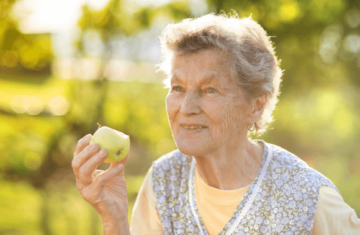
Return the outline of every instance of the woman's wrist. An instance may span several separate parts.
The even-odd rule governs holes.
[[[105,235],[130,235],[130,232],[128,220],[127,216],[123,218],[125,219],[117,219],[102,217],[103,230],[104,234]]]

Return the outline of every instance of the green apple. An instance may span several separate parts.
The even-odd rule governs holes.
[[[105,126],[103,126],[98,129],[97,130],[92,137],[90,144],[94,143],[98,144],[100,148],[104,148],[107,149],[108,153],[108,157],[106,158],[104,162],[111,163],[122,160],[126,157],[129,151],[130,147],[130,140],[129,136],[121,132]]]

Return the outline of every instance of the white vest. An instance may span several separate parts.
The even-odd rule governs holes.
[[[319,194],[320,186],[325,185],[333,188],[338,191],[332,182],[320,173],[309,167],[306,163],[296,156],[278,146],[262,141],[265,147],[261,165],[258,174],[231,217],[219,234],[223,235],[238,234],[311,234]],[[165,235],[176,234],[193,234],[208,235],[197,206],[194,183],[195,161],[193,157],[183,155],[180,151],[176,150],[161,157],[153,163],[153,188],[163,229]]]

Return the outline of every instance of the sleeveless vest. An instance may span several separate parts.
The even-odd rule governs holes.
[[[340,194],[333,183],[320,173],[310,167],[298,157],[278,146],[261,141],[265,146],[261,166],[256,177],[229,220],[219,234],[224,235],[235,234],[239,235],[252,234],[283,234],[287,235],[296,234],[311,234],[317,205],[320,186],[325,185],[333,188]],[[178,149],[161,157],[153,163],[153,172],[152,176],[153,186],[158,211],[162,224],[164,235],[177,234],[193,234],[208,235],[197,206],[194,183],[195,161],[193,157],[182,154]]]

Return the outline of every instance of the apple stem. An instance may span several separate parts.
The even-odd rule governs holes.
[[[102,126],[98,123],[97,122],[98,126],[98,129]]]

